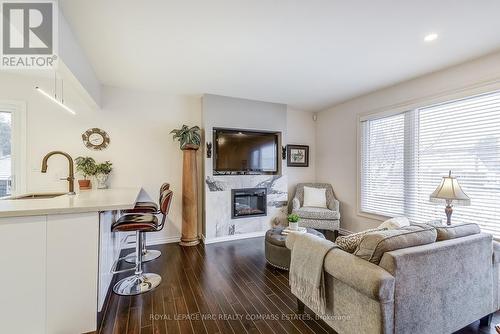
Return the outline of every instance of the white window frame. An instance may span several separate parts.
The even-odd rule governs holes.
[[[6,111],[11,113],[12,131],[11,152],[12,174],[12,195],[18,195],[26,192],[26,181],[27,177],[26,158],[26,142],[26,103],[21,101],[0,100],[0,111]]]
[[[438,94],[427,96],[410,101],[407,101],[402,103],[375,109],[365,113],[358,114],[357,117],[357,171],[356,202],[356,214],[361,217],[368,218],[373,220],[384,221],[392,217],[362,211],[361,206],[361,197],[362,159],[361,155],[363,151],[362,146],[362,130],[361,123],[364,121],[382,118],[422,108],[427,107],[434,104],[443,103],[489,92],[500,90],[500,79],[483,82],[453,90],[449,90]]]

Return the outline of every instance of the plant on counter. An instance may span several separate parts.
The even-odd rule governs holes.
[[[90,157],[84,157],[80,156],[75,159],[76,166],[76,170],[83,176],[83,180],[79,179],[78,181],[80,189],[91,189],[91,183],[89,179],[86,179],[90,176],[94,176],[96,173],[96,163],[94,159]]]
[[[111,173],[112,169],[112,163],[109,161],[105,161],[107,162],[97,164],[96,167],[96,175],[102,174],[107,175],[108,175]]]
[[[292,214],[288,215],[289,228],[292,230],[297,230],[299,226],[298,223],[300,219],[300,217],[296,214]]]
[[[96,167],[96,178],[98,182],[97,188],[100,189],[105,189],[107,188],[107,184],[106,184],[108,177],[112,170],[112,163],[109,161],[105,161],[107,162],[97,164]]]
[[[179,141],[181,150],[188,149],[193,149],[197,150],[200,146],[201,140],[200,128],[198,126],[188,127],[187,125],[183,125],[180,129],[175,129],[170,132],[173,136],[173,139]]]

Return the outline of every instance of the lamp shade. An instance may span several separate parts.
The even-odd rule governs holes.
[[[430,202],[440,202],[444,201],[449,202],[453,202],[454,204],[463,205],[465,206],[470,205],[470,198],[464,193],[459,184],[457,179],[451,176],[451,170],[448,176],[443,177],[441,183],[436,189],[430,196]]]

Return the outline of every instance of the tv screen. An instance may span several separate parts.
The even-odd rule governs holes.
[[[254,174],[278,174],[278,156],[279,134],[275,133],[227,129],[214,129],[214,174],[224,174],[232,172]]]

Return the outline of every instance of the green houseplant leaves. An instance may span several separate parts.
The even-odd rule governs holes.
[[[288,218],[287,216],[289,222],[293,223],[297,223],[300,219],[300,217],[296,214],[290,214],[289,216],[288,214]]]
[[[100,174],[107,175],[111,173],[112,169],[112,163],[109,161],[105,161],[107,162],[101,163],[96,165],[96,174]]]
[[[85,180],[89,176],[94,176],[96,173],[96,163],[94,159],[90,157],[83,157],[79,156],[81,157],[77,157],[75,161],[76,165],[76,170],[81,173]]]
[[[173,139],[179,141],[181,150],[188,148],[192,148],[197,149],[199,148],[201,142],[201,138],[200,129],[198,126],[188,127],[187,125],[183,125],[180,129],[174,129],[169,133],[173,134]]]

